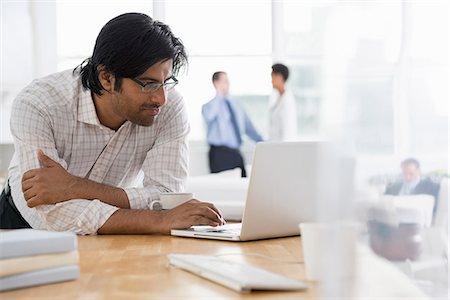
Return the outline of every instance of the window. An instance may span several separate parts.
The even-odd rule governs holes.
[[[261,55],[271,55],[272,40],[271,33],[271,2],[266,0],[258,1],[165,1],[165,21],[172,29],[176,35],[180,36],[188,49],[191,56],[246,55],[254,56]]]
[[[410,137],[407,141],[410,151],[414,153],[448,153],[448,141],[449,137],[448,126],[448,119],[450,110],[448,88],[449,75],[448,52],[449,22],[448,15],[449,9],[448,2],[412,2],[410,6],[410,19],[412,24],[409,34],[411,41],[411,47],[410,51],[411,59],[408,67],[408,75],[407,82],[408,88],[405,96],[408,108],[403,116],[408,129],[406,133]]]
[[[322,54],[323,101],[321,107],[321,122],[330,128],[336,125],[340,126],[345,135],[352,138],[357,153],[374,154],[393,154],[396,148],[395,139],[395,130],[396,102],[398,98],[398,85],[399,67],[398,62],[400,54],[402,22],[402,4],[399,0],[388,2],[355,2],[328,7],[322,14],[327,16],[322,35],[324,39]]]
[[[290,69],[291,75],[288,84],[297,98],[298,132],[300,137],[322,134],[332,122],[345,125],[347,131],[354,134],[356,151],[367,154],[405,154],[421,152],[445,152],[448,148],[448,133],[447,124],[449,115],[448,74],[448,50],[449,22],[447,1],[292,1],[288,0],[234,1],[180,1],[108,0],[78,1],[62,0],[38,2],[5,2],[2,7],[2,62],[2,115],[9,115],[10,103],[19,90],[32,79],[53,72],[75,67],[92,54],[96,38],[102,26],[113,17],[126,12],[144,12],[153,17],[156,12],[183,41],[188,51],[190,63],[189,68],[179,76],[180,82],[178,88],[186,99],[192,126],[190,139],[204,140],[205,134],[200,107],[215,95],[210,76],[219,69],[229,73],[232,96],[241,100],[253,122],[264,136],[268,133],[268,97],[271,91],[270,66],[275,62],[285,63]],[[2,119],[1,141],[11,141],[7,117]],[[25,38],[16,40],[17,34]]]
[[[297,101],[298,134],[303,137],[310,136],[316,136],[320,134],[320,110],[323,95],[322,88],[322,66],[323,54],[325,50],[325,31],[327,22],[327,18],[333,5],[327,3],[316,1],[282,1],[278,22],[281,22],[280,38],[278,39],[281,44],[280,51],[280,55],[284,58],[284,62],[290,69],[290,78],[287,83],[289,87],[293,91]]]
[[[140,12],[152,15],[152,7],[153,1],[118,1],[94,0],[92,1],[57,1],[56,6],[57,40],[58,66],[58,70],[63,70],[76,67],[85,59],[91,56],[93,51],[96,39],[102,27],[111,19],[121,14],[128,12]]]
[[[179,76],[180,82],[178,88],[186,100],[191,124],[190,140],[204,140],[206,135],[201,110],[202,105],[212,99],[215,95],[211,77],[215,71],[224,71],[228,73],[230,81],[230,92],[232,97],[240,99],[257,129],[264,134],[267,132],[268,118],[266,111],[268,106],[268,96],[271,91],[270,67],[272,63],[271,1],[166,1],[165,6],[165,22],[169,24],[175,35],[181,38],[187,49],[189,56],[189,68],[184,75]]]

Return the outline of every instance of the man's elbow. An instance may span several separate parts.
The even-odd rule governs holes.
[[[48,208],[55,205],[43,205],[35,207],[42,222],[40,223],[44,224],[45,228],[40,228],[48,231],[67,232],[73,232],[79,235],[93,235],[97,234],[98,228],[91,226],[82,220],[78,217],[62,217],[60,214],[52,212],[53,211]]]

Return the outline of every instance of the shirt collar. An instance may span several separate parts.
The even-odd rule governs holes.
[[[96,111],[93,99],[91,95],[91,91],[87,89],[87,90],[83,89],[83,87],[79,97],[78,106],[78,121],[89,124],[100,126],[101,124],[96,113]]]
[[[215,98],[217,98],[223,100],[227,100],[228,99],[228,95],[222,95],[218,93],[217,92]]]

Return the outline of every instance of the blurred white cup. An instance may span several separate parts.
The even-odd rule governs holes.
[[[324,228],[324,224],[314,223],[299,223],[300,231],[302,242],[303,253],[304,257],[305,271],[306,279],[314,281],[320,279],[320,270],[321,266],[319,253],[321,248],[321,231],[323,232]]]
[[[336,224],[330,223],[301,223],[299,224],[303,250],[306,280],[316,281],[324,279],[331,276],[335,279],[347,278],[353,276],[357,228],[356,224],[352,223],[340,223]]]
[[[194,195],[195,194],[187,192],[184,192],[180,193],[161,193],[160,196],[160,200],[162,207],[162,209],[171,209],[177,206],[182,204],[187,201],[193,199]]]

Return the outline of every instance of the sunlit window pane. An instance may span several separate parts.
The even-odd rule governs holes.
[[[262,54],[267,55],[271,53],[271,2],[266,0],[259,1],[166,1],[166,21],[174,31],[178,35],[182,38],[190,54],[195,55],[228,55],[237,54],[258,55]]]
[[[59,70],[65,69],[68,65],[67,59],[74,58],[86,58],[91,56],[95,43],[95,41],[102,27],[111,19],[121,14],[129,12],[138,12],[145,13],[151,16],[152,12],[152,5],[153,1],[118,1],[94,0],[92,1],[56,1],[56,8],[57,34],[57,52],[60,59],[58,66]]]
[[[428,61],[436,63],[448,62],[449,53],[448,36],[450,35],[449,28],[449,21],[448,16],[450,7],[450,3],[428,1],[430,2],[424,2],[418,1],[411,4],[413,18],[411,27],[412,43],[411,48],[413,57],[421,59],[426,58]],[[448,40],[444,40],[446,36]]]
[[[283,37],[284,46],[283,48],[287,55],[300,56],[311,56],[316,57],[322,55],[324,27],[327,21],[327,17],[331,4],[318,4],[318,1],[284,1],[282,7],[282,23],[284,32]]]

